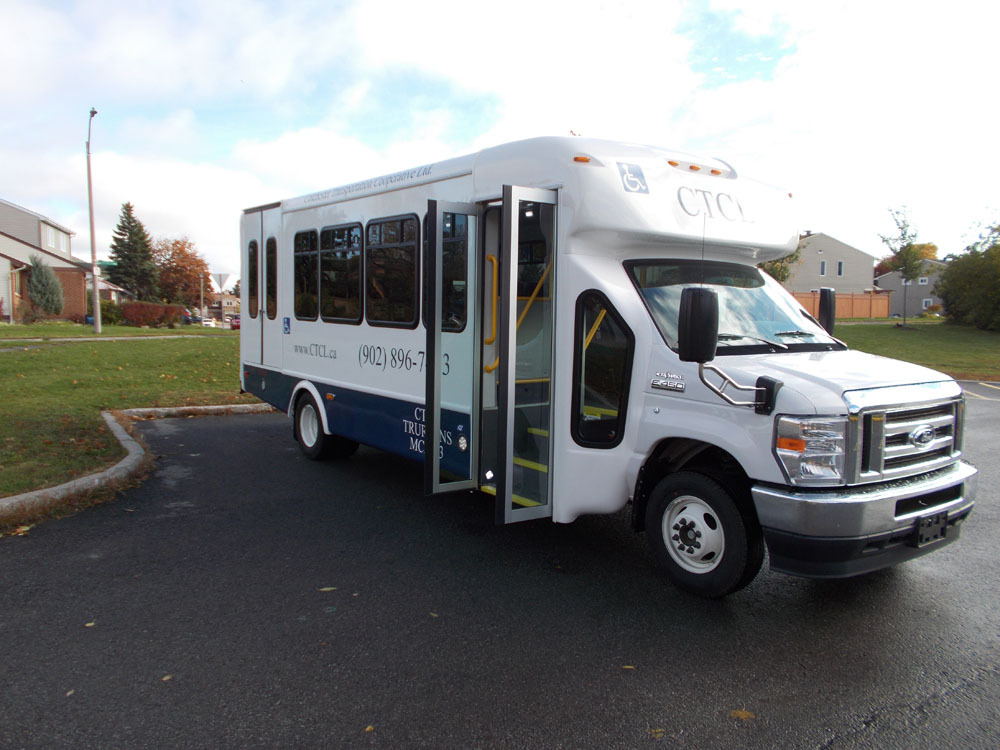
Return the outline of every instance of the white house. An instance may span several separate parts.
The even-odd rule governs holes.
[[[872,289],[875,257],[825,234],[807,232],[799,241],[800,259],[790,268],[790,275],[784,285],[790,292],[808,292],[831,286],[839,293],[862,293]]]
[[[934,289],[938,276],[948,264],[935,259],[924,259],[921,276],[910,282],[904,283],[899,271],[888,272],[877,277],[874,283],[881,289],[895,292],[892,296],[890,314],[902,316],[904,312],[904,294],[900,291],[905,289],[905,311],[907,316],[917,315],[935,305],[942,305],[942,300],[936,296]]]

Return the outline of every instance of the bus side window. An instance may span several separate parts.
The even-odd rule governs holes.
[[[365,256],[366,289],[365,300],[366,318],[369,324],[407,328],[415,328],[418,322],[418,220],[415,215],[396,218],[374,220],[368,223],[366,231]]]
[[[317,233],[314,229],[296,233],[294,237],[294,313],[296,318],[302,320],[316,320],[318,316],[319,276],[318,267],[319,263]]]
[[[259,303],[258,294],[259,272],[258,274],[259,252],[259,247],[256,240],[251,240],[248,247],[247,280],[249,313],[252,318],[256,318],[258,314]]]
[[[362,228],[359,223],[345,226],[324,228],[320,235],[320,314],[324,321],[351,323],[361,323],[361,296]]]
[[[466,326],[468,299],[467,295],[468,259],[468,219],[467,215],[444,212],[443,216],[442,239],[442,311],[441,330],[447,332],[462,332]],[[427,234],[427,214],[423,219],[424,238],[423,243],[424,253],[430,252],[428,245],[435,241]],[[427,312],[426,306],[430,304],[430,300],[424,300],[423,320],[426,326]]]
[[[277,242],[274,237],[270,237],[266,240],[265,251],[265,267],[266,276],[265,293],[265,309],[268,319],[275,320],[277,313]]]
[[[623,438],[634,347],[634,335],[604,295],[594,289],[580,295],[577,302],[575,328],[573,399],[571,428],[574,440],[583,447],[610,448],[619,444]]]

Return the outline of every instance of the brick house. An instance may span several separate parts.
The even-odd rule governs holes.
[[[72,231],[37,213],[0,199],[0,303],[3,311],[2,320],[13,322],[18,316],[22,303],[26,301],[28,276],[31,255],[37,255],[52,268],[62,287],[64,300],[63,318],[83,318],[87,313],[86,282],[91,265],[73,256],[70,251]]]

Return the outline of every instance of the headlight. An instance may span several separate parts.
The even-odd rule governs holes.
[[[775,452],[789,481],[794,485],[827,485],[842,484],[844,480],[847,417],[800,418],[780,417],[777,421]]]

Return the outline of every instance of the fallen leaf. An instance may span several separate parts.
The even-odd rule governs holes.
[[[434,618],[439,618],[439,615],[435,612],[430,612],[429,615]]]
[[[734,718],[743,721],[748,721],[756,718],[753,713],[745,709],[737,709],[730,712],[730,718]]]
[[[25,536],[32,527],[33,529],[33,525],[23,525],[14,529],[11,535],[18,536]]]
[[[93,627],[96,625],[96,621],[92,621],[87,623],[86,624],[85,622],[84,627],[89,628]]]
[[[68,697],[72,696],[75,692],[75,691],[76,690],[72,689],[67,692],[66,692],[65,696]]]
[[[665,729],[659,728],[651,729],[650,728],[649,733],[650,737],[657,740],[662,739],[665,735]]]
[[[365,730],[366,733],[369,733],[374,731],[374,727],[372,725],[368,725]]]
[[[635,670],[636,668],[635,666],[631,665],[624,665],[623,664],[622,669],[627,670]]]
[[[337,590],[336,587],[324,587],[322,588],[316,589],[321,592],[327,592]]]
[[[166,682],[172,679],[172,674],[168,674],[164,676],[161,679],[162,682]]]

